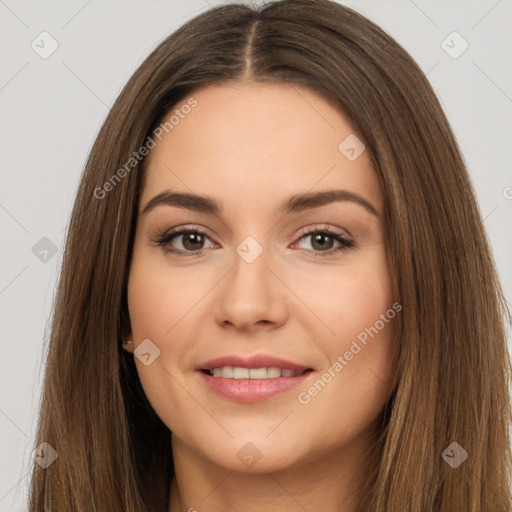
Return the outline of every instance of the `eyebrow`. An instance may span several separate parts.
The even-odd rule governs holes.
[[[379,217],[377,210],[371,203],[356,193],[344,190],[330,190],[321,192],[297,194],[292,196],[283,202],[274,212],[276,214],[287,214],[296,213],[311,209],[320,207],[335,202],[352,202],[358,204],[363,207],[372,214]],[[148,201],[140,215],[146,214],[157,207],[164,205],[178,207],[207,214],[218,216],[222,216],[222,208],[221,204],[211,197],[190,193],[174,192],[170,190],[165,190]]]

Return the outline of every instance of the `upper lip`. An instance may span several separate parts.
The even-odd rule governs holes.
[[[252,369],[268,367],[274,367],[282,369],[289,369],[298,372],[313,368],[307,366],[303,366],[271,355],[263,354],[259,354],[248,357],[243,357],[236,355],[230,355],[212,359],[200,364],[196,368],[196,370],[211,370],[215,368],[220,368],[228,366],[246,368]]]

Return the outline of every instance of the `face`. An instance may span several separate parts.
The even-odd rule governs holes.
[[[144,391],[157,414],[173,433],[173,442],[204,460],[234,471],[269,472],[335,456],[360,457],[350,447],[363,446],[390,393],[394,322],[400,306],[394,302],[385,244],[382,193],[368,153],[343,115],[320,96],[300,86],[258,84],[202,87],[172,110],[174,117],[147,159],[128,286],[128,301],[136,366]]]

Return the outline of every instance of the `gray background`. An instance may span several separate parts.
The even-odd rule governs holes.
[[[44,361],[44,336],[49,324],[53,296],[61,260],[65,229],[81,172],[98,129],[127,79],[157,43],[194,15],[222,2],[201,0],[181,1],[57,1],[0,0],[0,141],[0,228],[2,244],[0,268],[0,315],[2,339],[0,366],[0,511],[25,511],[29,464],[32,454]],[[512,0],[434,1],[433,0],[343,1],[379,24],[409,51],[429,77],[449,118],[468,165],[508,301],[512,303],[512,248],[510,222],[512,215],[512,65]],[[49,50],[51,41],[41,32],[46,31],[59,43],[56,51],[44,60],[30,45]],[[465,43],[451,32],[457,31],[470,46],[457,59],[449,55],[459,54]]]

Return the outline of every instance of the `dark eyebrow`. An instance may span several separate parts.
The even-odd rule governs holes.
[[[313,193],[307,193],[295,195],[291,197],[283,203],[277,211],[284,214],[294,213],[318,207],[335,202],[345,201],[354,202],[358,204],[374,215],[379,217],[377,210],[372,204],[358,194],[344,190],[332,190]]]
[[[286,200],[276,209],[274,213],[279,214],[287,214],[301,212],[306,210],[323,206],[335,202],[346,201],[355,202],[363,207],[372,214],[378,217],[380,216],[374,206],[365,199],[355,193],[344,190],[332,190],[312,193],[299,194],[292,196]],[[152,210],[158,206],[163,205],[173,206],[187,209],[198,212],[217,216],[221,216],[222,212],[222,206],[214,199],[207,196],[202,196],[190,193],[173,192],[169,190],[165,190],[152,198],[145,206],[141,214],[145,214]]]
[[[218,202],[212,198],[206,196],[202,196],[190,193],[183,193],[173,192],[169,190],[165,190],[152,198],[145,206],[141,213],[143,215],[161,205],[165,205],[185,208],[193,211],[220,216],[222,212],[222,208]]]

